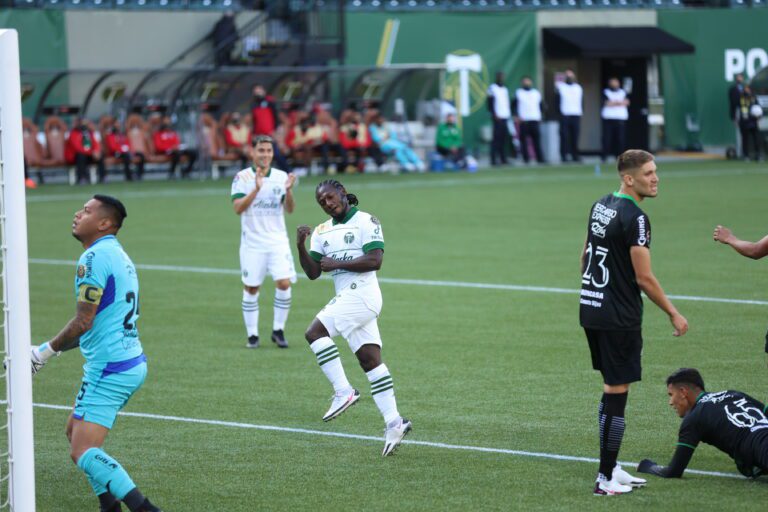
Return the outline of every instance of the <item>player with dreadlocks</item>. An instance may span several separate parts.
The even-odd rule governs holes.
[[[355,354],[371,385],[371,394],[386,422],[384,456],[393,453],[407,433],[412,429],[412,422],[401,417],[397,408],[391,374],[381,358],[382,343],[377,323],[382,306],[382,297],[376,274],[382,265],[384,248],[382,228],[377,218],[358,210],[357,196],[348,193],[340,182],[326,179],[317,186],[316,199],[320,206],[331,218],[313,229],[306,225],[297,227],[297,246],[301,265],[309,280],[315,280],[324,272],[329,272],[333,278],[336,295],[316,316],[306,331],[305,336],[322,370],[333,386],[334,392],[331,406],[322,419],[327,422],[339,416],[360,399],[360,392],[353,388],[347,379],[333,337],[339,335],[344,337]],[[305,240],[312,233],[309,252],[305,246]]]

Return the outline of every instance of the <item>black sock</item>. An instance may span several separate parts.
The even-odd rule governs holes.
[[[131,512],[139,512],[143,510],[143,505],[146,499],[144,495],[136,488],[132,489],[134,490],[129,491],[126,495],[122,500],[128,507]]]
[[[100,512],[122,512],[119,500],[109,492],[106,492],[99,495],[98,494],[98,498],[100,503]]]
[[[604,393],[599,406],[600,455],[600,461],[599,472],[605,476],[608,480],[612,479],[613,468],[615,467],[625,428],[624,413],[626,405],[628,394],[627,392],[619,394],[612,394]]]

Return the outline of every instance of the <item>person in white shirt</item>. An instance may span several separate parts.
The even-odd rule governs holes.
[[[234,210],[241,218],[240,260],[242,281],[244,285],[242,308],[248,339],[246,348],[258,348],[259,289],[267,273],[271,274],[275,284],[273,329],[271,339],[280,349],[289,347],[284,335],[284,330],[291,304],[291,284],[297,280],[285,224],[284,212],[292,213],[295,206],[292,189],[295,182],[295,175],[271,167],[274,156],[273,140],[270,136],[260,135],[254,138],[251,150],[252,166],[242,170],[234,178],[231,190],[231,198]]]
[[[522,155],[525,163],[529,162],[531,156],[529,153],[532,145],[537,162],[541,163],[545,163],[541,147],[540,136],[540,123],[542,119],[542,96],[540,92],[533,87],[532,77],[524,76],[521,81],[521,87],[516,90],[513,105],[513,110],[520,123],[520,142]]]
[[[567,69],[565,73],[565,80],[556,84],[557,93],[560,109],[560,153],[562,162],[567,162],[569,157],[574,162],[581,162],[578,146],[580,131],[580,123],[583,112],[583,90],[581,85],[576,82],[576,76],[573,70]]]
[[[603,94],[603,107],[601,112],[602,122],[602,153],[601,158],[604,162],[608,155],[616,157],[624,151],[626,143],[625,141],[626,123],[629,116],[628,111],[628,107],[630,103],[627,93],[620,86],[619,78],[613,77],[608,81],[608,88],[604,89]]]
[[[386,426],[383,456],[391,455],[412,428],[412,422],[402,417],[398,411],[391,373],[381,359],[382,341],[377,322],[383,303],[376,273],[381,267],[384,255],[384,237],[380,220],[368,213],[358,210],[358,199],[336,180],[327,180],[317,184],[316,199],[320,207],[330,218],[312,230],[308,225],[297,227],[297,247],[301,266],[308,278],[313,281],[327,271],[332,277],[336,294],[316,316],[306,331],[305,336],[323,372],[335,389],[331,406],[323,417],[323,421],[332,421],[360,399],[360,392],[353,387],[346,377],[333,336],[344,336],[371,384],[371,394],[384,419]],[[310,251],[304,246],[311,232]]]
[[[502,72],[497,72],[495,82],[489,86],[487,104],[492,117],[493,125],[493,135],[491,145],[491,165],[508,165],[506,150],[509,143],[509,129],[507,124],[511,117],[511,111],[510,96],[508,88],[504,84],[504,76]]]

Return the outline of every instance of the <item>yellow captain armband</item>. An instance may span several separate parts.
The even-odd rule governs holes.
[[[78,295],[78,302],[83,302],[96,305],[100,303],[103,293],[103,289],[97,287],[92,285],[86,284],[81,284],[79,288]]]

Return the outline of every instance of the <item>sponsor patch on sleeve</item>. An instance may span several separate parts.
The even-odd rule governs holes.
[[[78,301],[96,305],[100,303],[103,293],[103,289],[99,288],[95,286],[86,284],[82,284],[79,288],[78,297]]]

